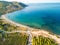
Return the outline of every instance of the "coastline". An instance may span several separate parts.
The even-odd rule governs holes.
[[[5,17],[7,16],[3,15],[0,17],[9,23],[20,27],[24,27],[31,32],[32,35],[35,36],[41,35],[45,37],[48,37],[53,39],[58,43],[60,44],[60,38],[56,38],[58,37],[55,35],[49,34],[49,32],[41,29],[37,29],[31,28],[27,26],[20,24],[16,23],[12,21]],[[60,37],[60,36],[59,35],[59,37]]]
[[[17,26],[21,26],[26,27],[28,26],[24,26],[20,24],[14,22],[8,19],[7,19],[5,15],[0,16],[7,21],[11,23],[16,25]]]

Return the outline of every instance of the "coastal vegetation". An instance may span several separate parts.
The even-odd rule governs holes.
[[[32,41],[32,45],[58,45],[54,40],[46,37],[41,36],[37,36],[39,37],[34,36]]]
[[[10,34],[5,34],[3,38],[1,35],[0,33],[0,45],[27,45],[28,41],[28,35],[24,33],[12,33]]]
[[[18,28],[16,26],[12,25],[11,25],[8,23],[3,21],[5,20],[1,19],[0,20],[0,30],[9,31],[16,30]]]
[[[0,30],[9,31],[18,30],[22,30],[27,31],[27,28],[15,25],[8,22],[3,19],[0,19]]]

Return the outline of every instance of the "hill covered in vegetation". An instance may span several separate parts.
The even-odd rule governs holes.
[[[20,10],[27,6],[28,5],[22,4],[24,3],[12,2],[0,1],[0,15],[12,12],[18,10]]]

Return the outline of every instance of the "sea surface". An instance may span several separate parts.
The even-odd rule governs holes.
[[[6,17],[11,20],[17,23],[18,23],[29,26],[34,28],[38,28],[47,30],[59,35],[60,35],[60,3],[38,3],[36,4],[29,4],[28,6],[21,10],[10,13],[6,14]]]

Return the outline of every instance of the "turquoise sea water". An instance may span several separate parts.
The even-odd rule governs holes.
[[[48,3],[44,4],[30,4],[25,8],[21,10],[11,13],[7,14],[6,17],[11,20],[18,23],[25,25],[27,25],[31,27],[37,28],[46,29],[56,34],[59,34],[60,36],[60,4],[58,3],[53,3],[49,4],[51,3]]]

